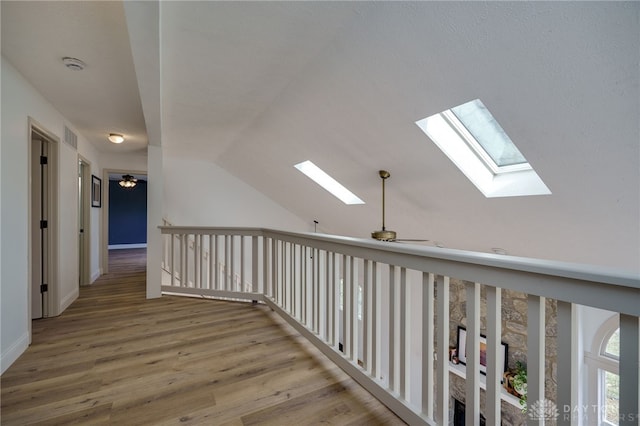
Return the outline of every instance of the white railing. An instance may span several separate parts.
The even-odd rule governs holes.
[[[501,401],[506,399],[501,383],[504,368],[500,359],[502,328],[501,307],[503,289],[527,294],[527,331],[528,401],[545,401],[545,299],[557,300],[557,388],[554,402],[557,407],[575,407],[578,383],[575,340],[575,307],[580,304],[620,313],[620,425],[638,424],[639,388],[639,352],[640,278],[635,275],[582,265],[427,247],[388,243],[328,235],[285,232],[258,228],[238,228],[161,226],[164,237],[162,292],[166,293],[262,302],[268,305],[344,370],[409,424],[447,425],[450,421],[450,373],[456,369],[449,361],[449,291],[450,279],[462,280],[466,289],[466,348],[475,348],[466,352],[465,385],[466,425],[479,425],[481,387],[487,393],[483,410],[488,425],[500,425]],[[480,322],[486,323],[486,378],[480,374]],[[575,416],[561,416],[556,424],[576,424]],[[544,424],[544,417],[528,416],[528,424]],[[486,302],[486,315],[481,316],[481,288]]]

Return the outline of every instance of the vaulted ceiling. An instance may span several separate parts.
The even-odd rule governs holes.
[[[147,139],[172,153],[212,161],[311,223],[317,219],[323,232],[365,237],[380,227],[380,168],[392,172],[387,185],[387,226],[405,238],[426,238],[448,247],[488,251],[497,246],[512,254],[640,269],[640,114],[640,2],[140,2],[2,2],[2,54],[100,150],[142,150]],[[552,195],[487,199],[416,126],[415,121],[476,98],[484,102],[551,190]],[[293,168],[294,164],[309,159],[355,192],[367,204],[347,207]],[[88,63],[84,72],[69,72],[59,63],[62,56],[75,56]],[[104,141],[110,130],[130,135],[133,143],[116,147]]]

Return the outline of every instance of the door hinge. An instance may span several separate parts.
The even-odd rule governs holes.
[[[48,221],[46,220],[41,220],[40,223],[40,229],[47,229],[48,227]]]
[[[40,289],[41,293],[48,292],[48,284],[41,284]]]
[[[40,156],[40,164],[43,165],[47,165],[48,163],[48,157],[44,156]]]

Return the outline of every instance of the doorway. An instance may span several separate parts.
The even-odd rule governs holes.
[[[55,230],[56,218],[55,214],[56,196],[56,150],[55,139],[46,132],[32,124],[30,128],[31,173],[30,208],[31,260],[30,264],[31,272],[31,279],[29,295],[31,303],[31,319],[47,318],[51,313],[50,305],[54,288],[55,240]]]
[[[90,205],[90,163],[79,155],[78,162],[78,244],[79,286],[90,285],[90,269],[91,249],[90,244],[91,240]]]
[[[147,186],[147,172],[143,170],[109,169],[103,169],[103,182],[107,182],[106,190],[103,193],[102,239],[101,260],[104,275],[109,272],[109,262],[110,242],[111,228],[118,225],[110,222],[113,215],[110,194],[110,188],[114,180],[118,181],[125,175],[131,175],[139,181],[141,185]],[[144,218],[144,224],[138,226],[144,228],[145,236],[145,244],[140,246],[146,247],[146,223],[147,219],[146,206],[146,196],[145,194]],[[131,249],[137,245],[130,245]],[[122,246],[118,248],[126,248]],[[138,209],[138,214],[141,212]]]

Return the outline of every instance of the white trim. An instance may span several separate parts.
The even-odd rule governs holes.
[[[0,374],[3,374],[25,351],[29,347],[30,333],[26,332],[10,346],[7,350],[2,353],[0,360]]]
[[[591,346],[590,351],[585,351],[584,356],[584,361],[587,366],[587,383],[588,393],[587,397],[588,407],[600,407],[600,403],[602,398],[602,383],[601,376],[603,371],[607,371],[615,374],[619,374],[619,361],[602,354],[602,350],[605,348],[609,338],[619,327],[619,314],[614,314],[601,324],[594,336]],[[597,413],[597,420],[598,424],[602,421],[599,409]],[[586,415],[594,413],[581,413]]]
[[[64,310],[68,307],[78,298],[79,294],[79,288],[76,287],[72,293],[71,293],[61,301],[60,312],[64,312]]]
[[[126,249],[147,248],[147,243],[136,243],[132,244],[118,244],[108,245],[108,249],[111,250]]]
[[[108,190],[109,175],[113,173],[139,175],[148,175],[147,171],[124,169],[112,169],[106,168],[102,170],[103,189],[102,210],[101,214],[102,220],[100,237],[102,242],[100,249],[100,266],[104,274],[109,273],[109,261],[108,256],[109,246],[108,242],[109,228],[109,188]],[[149,194],[147,194],[147,202],[149,199]],[[148,213],[149,206],[147,206],[147,215]],[[148,217],[147,219],[147,228],[148,226]]]
[[[512,172],[528,170],[532,169],[531,165],[527,162],[523,163],[505,166],[498,166],[488,153],[485,150],[474,136],[457,117],[452,110],[447,110],[440,113],[448,123],[459,135],[467,144],[472,150],[483,162],[488,169],[495,175]]]
[[[452,126],[443,113],[439,113],[415,122],[420,128],[487,198],[516,196],[545,195],[552,194],[549,189],[538,175],[532,168],[519,170],[523,165],[510,166],[506,168],[500,168],[500,172],[496,173],[478,154],[458,131]]]

